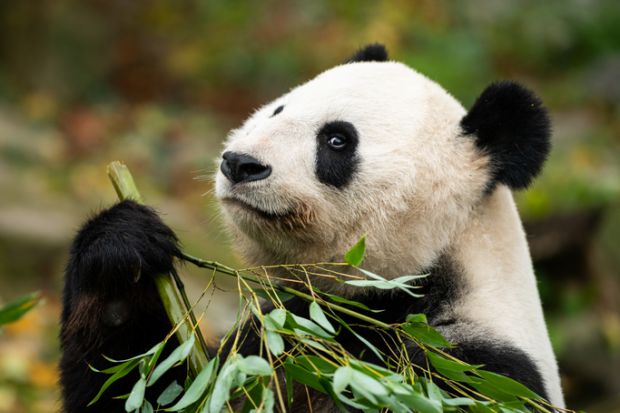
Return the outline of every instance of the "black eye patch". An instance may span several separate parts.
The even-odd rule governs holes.
[[[317,134],[316,175],[319,181],[323,183],[337,188],[341,188],[347,185],[351,180],[357,169],[359,162],[359,158],[356,151],[359,139],[357,130],[351,123],[344,121],[335,121],[324,124],[320,129]]]
[[[284,108],[284,105],[281,105],[276,108],[271,116],[272,117],[273,117],[282,112]]]

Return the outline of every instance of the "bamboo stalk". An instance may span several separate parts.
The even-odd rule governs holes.
[[[194,377],[207,366],[208,358],[208,351],[190,304],[182,284],[175,274],[160,274],[155,277],[155,284],[167,314],[173,326],[179,326],[176,330],[176,335],[180,343],[185,343],[194,333],[197,339],[188,357],[190,372]],[[107,173],[113,185],[120,200],[130,199],[139,203],[143,202],[132,176],[127,166],[117,160],[107,165]]]

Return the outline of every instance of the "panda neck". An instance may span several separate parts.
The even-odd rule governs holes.
[[[451,249],[453,258],[463,270],[465,278],[473,290],[488,288],[499,288],[503,290],[513,286],[519,291],[523,290],[525,286],[536,288],[532,263],[523,227],[510,190],[504,186],[500,186],[484,200],[478,213],[455,239]]]
[[[496,338],[509,342],[539,359],[548,361],[554,359],[547,332],[532,263],[524,231],[510,190],[505,187],[498,187],[485,202],[480,213],[462,233],[453,245],[453,258],[462,273],[464,289],[453,309],[456,318],[472,322],[482,327],[481,331],[492,331]],[[554,366],[550,364],[543,366],[543,372],[553,371]]]
[[[535,276],[526,237],[510,190],[505,187],[499,187],[485,201],[481,212],[459,236],[453,246],[453,259],[458,263],[466,290],[459,298],[453,309],[454,317],[478,325],[487,339],[510,343],[530,355],[537,363],[550,392],[551,401],[563,405],[561,392],[557,376],[557,369],[545,322]]]

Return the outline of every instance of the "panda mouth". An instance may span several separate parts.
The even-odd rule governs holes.
[[[233,205],[242,209],[248,211],[268,220],[276,220],[285,218],[291,215],[291,212],[277,213],[266,211],[248,203],[237,198],[228,197],[221,200],[229,205]]]

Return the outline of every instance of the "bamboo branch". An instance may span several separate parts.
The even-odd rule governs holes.
[[[194,333],[197,339],[188,358],[191,373],[194,377],[207,366],[208,358],[208,350],[183,286],[175,272],[170,274],[162,274],[155,276],[155,283],[163,305],[173,326],[179,325],[176,335],[180,343],[185,343]],[[130,199],[142,204],[142,199],[131,174],[127,166],[117,160],[107,165],[107,173],[113,185],[120,200]]]
[[[255,283],[260,284],[260,280],[252,275],[242,274],[235,270],[229,267],[214,261],[204,260],[182,252],[181,257],[182,259],[202,268],[211,269],[223,274],[236,277],[240,277],[248,281]],[[366,322],[377,327],[385,329],[392,329],[390,325],[347,308],[327,301],[322,301],[321,304],[335,311],[346,314],[350,316]],[[281,285],[273,285],[272,287],[277,290],[296,296],[310,302],[315,301],[314,296],[302,292],[293,288]]]

